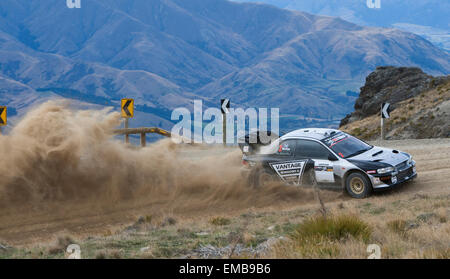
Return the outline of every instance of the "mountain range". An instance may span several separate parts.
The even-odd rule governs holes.
[[[320,15],[335,16],[354,23],[365,26],[392,27],[414,33],[423,37],[445,50],[450,51],[450,24],[448,19],[450,12],[450,2],[438,0],[378,0],[380,5],[378,8],[375,0],[370,1],[374,5],[368,5],[366,0],[233,0],[239,2],[261,2],[277,6],[277,7],[307,12]]]
[[[270,5],[233,2],[222,0],[83,0],[81,9],[68,9],[65,0],[1,0],[0,8],[0,103],[9,106],[19,117],[32,106],[45,100],[57,96],[73,99],[86,105],[118,107],[121,97],[134,98],[140,115],[133,125],[170,127],[170,111],[179,106],[191,107],[193,99],[203,99],[205,106],[219,106],[221,97],[230,97],[234,107],[279,107],[282,115],[281,126],[286,127],[313,124],[325,126],[334,125],[351,110],[366,76],[378,66],[385,65],[421,67],[428,74],[441,75],[450,73],[450,55],[423,38],[414,34],[390,28],[363,27],[335,17],[321,16],[278,8]]]

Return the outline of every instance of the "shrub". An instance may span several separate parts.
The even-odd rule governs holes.
[[[322,217],[324,216],[313,217],[296,226],[295,230],[291,235],[289,242],[283,242],[276,246],[274,251],[282,256],[289,255],[289,257],[316,258],[335,258],[340,256],[340,241],[345,241],[349,238],[352,237],[359,241],[368,242],[371,236],[371,227],[356,216],[350,215],[338,215],[340,216]]]
[[[178,222],[177,221],[175,218],[171,217],[167,217],[167,219],[166,217],[162,223],[162,226],[169,226],[174,225]]]
[[[65,253],[66,250],[69,245],[76,243],[71,236],[59,236],[55,244],[48,249],[48,253],[51,255],[55,255],[61,253]]]
[[[121,252],[118,250],[104,250],[99,252],[95,255],[95,259],[121,259]]]
[[[387,210],[386,209],[382,207],[378,207],[380,208],[375,208],[370,211],[371,214],[376,215],[383,213]]]
[[[356,136],[360,136],[361,134],[362,133],[360,128],[354,128],[351,133],[352,135]]]
[[[450,257],[450,249],[448,248],[444,248],[442,249],[433,249],[425,251],[422,256],[425,259],[449,259]]]
[[[407,229],[407,225],[406,221],[398,219],[387,222],[387,225],[390,230],[401,235],[403,235],[406,233]]]
[[[217,226],[222,226],[229,225],[231,223],[230,219],[222,217],[214,217],[216,218],[212,218],[210,221],[211,224]]]
[[[342,216],[322,217],[316,217],[307,220],[298,226],[294,233],[293,238],[297,240],[303,241],[307,239],[318,239],[335,241],[347,238],[350,236],[365,241],[365,242],[369,240],[371,235],[371,229],[368,224],[359,219],[357,216],[349,215],[340,215]]]

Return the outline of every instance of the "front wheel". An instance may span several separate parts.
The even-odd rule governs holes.
[[[354,172],[349,175],[346,180],[346,189],[349,195],[353,197],[353,198],[362,199],[367,197],[370,195],[372,188],[369,179],[363,174],[358,172]]]

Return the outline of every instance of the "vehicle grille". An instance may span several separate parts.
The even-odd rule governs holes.
[[[412,167],[410,168],[405,170],[398,173],[397,177],[398,181],[402,181],[405,180],[406,177],[410,178],[413,174],[413,169]]]
[[[404,169],[408,167],[408,166],[407,162],[409,161],[405,161],[397,165],[396,166],[396,170],[400,172],[403,171],[404,171]]]

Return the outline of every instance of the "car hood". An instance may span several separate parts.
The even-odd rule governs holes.
[[[366,161],[386,163],[392,166],[395,166],[409,159],[409,156],[402,152],[396,150],[385,148],[375,146],[366,152],[350,158],[348,159],[355,160]]]

